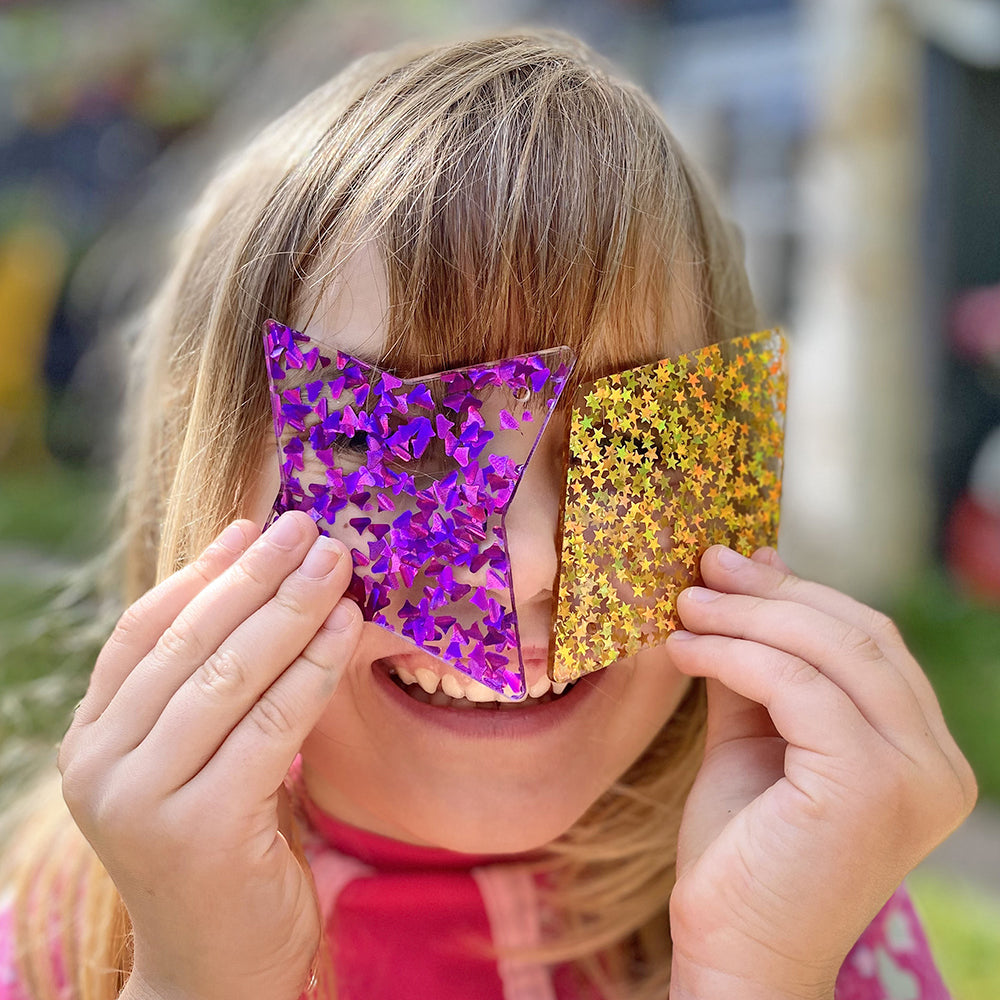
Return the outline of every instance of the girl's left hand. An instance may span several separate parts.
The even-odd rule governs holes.
[[[706,755],[685,809],[680,835],[677,881],[670,908],[673,955],[671,1000],[830,999],[845,955],[906,874],[969,815],[977,793],[972,771],[948,731],[931,686],[888,618],[832,589],[793,577],[772,549],[763,549],[749,559],[716,545],[701,560],[705,588],[688,588],[677,600],[686,630],[672,635],[667,646],[673,664],[683,673],[707,678],[709,704]]]

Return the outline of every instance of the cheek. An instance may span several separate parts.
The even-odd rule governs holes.
[[[611,784],[641,756],[663,727],[671,719],[693,684],[691,678],[681,674],[671,665],[662,646],[642,650],[627,661],[630,676],[621,685],[617,701],[608,707],[603,738],[606,754],[604,759],[606,775],[612,771],[606,784]],[[623,668],[621,662],[606,669],[612,673]]]
[[[273,438],[268,438],[263,449],[260,461],[249,486],[243,516],[260,525],[264,524],[270,514],[280,486],[280,469],[277,449]]]

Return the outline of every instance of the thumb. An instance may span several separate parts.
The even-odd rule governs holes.
[[[733,691],[716,679],[706,678],[707,702],[706,755],[718,746],[741,739],[768,738],[778,737],[777,731],[766,709],[761,705]]]
[[[717,680],[707,678],[708,712],[705,758],[686,802],[678,846],[678,876],[698,860],[734,817],[782,777],[786,743],[778,736],[765,708],[733,692]]]

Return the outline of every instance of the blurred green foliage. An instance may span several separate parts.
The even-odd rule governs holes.
[[[955,1000],[994,1000],[1000,996],[1000,901],[991,898],[974,887],[921,869],[907,880],[915,905],[924,923],[939,969]]]
[[[97,595],[98,553],[106,547],[107,532],[106,515],[110,494],[107,476],[87,470],[67,468],[50,462],[24,469],[0,468],[0,780],[11,784],[31,773],[41,760],[51,759],[51,747],[68,724],[72,707],[82,695],[102,629]]]
[[[895,610],[895,619],[911,650],[928,675],[936,691],[949,727],[976,773],[982,795],[1000,803],[1000,609],[989,606],[959,592],[944,572],[931,570],[910,585]]]

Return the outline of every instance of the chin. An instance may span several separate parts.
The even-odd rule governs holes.
[[[567,832],[647,747],[681,700],[689,681],[668,666],[654,650],[585,677],[574,684],[541,692],[514,706],[481,700],[485,695],[473,689],[451,693],[444,668],[408,657],[389,656],[380,648],[377,656],[360,658],[347,673],[321,721],[301,749],[308,794],[319,808],[344,822],[398,840],[470,854],[513,855],[537,852]]]
[[[510,855],[530,854],[542,850],[567,831],[582,815],[586,807],[569,814],[563,809],[554,811],[525,806],[511,806],[508,810],[470,805],[450,810],[444,823],[437,821],[430,823],[425,831],[413,830],[414,839],[441,848],[467,854]],[[410,817],[409,826],[414,827],[414,817]]]

